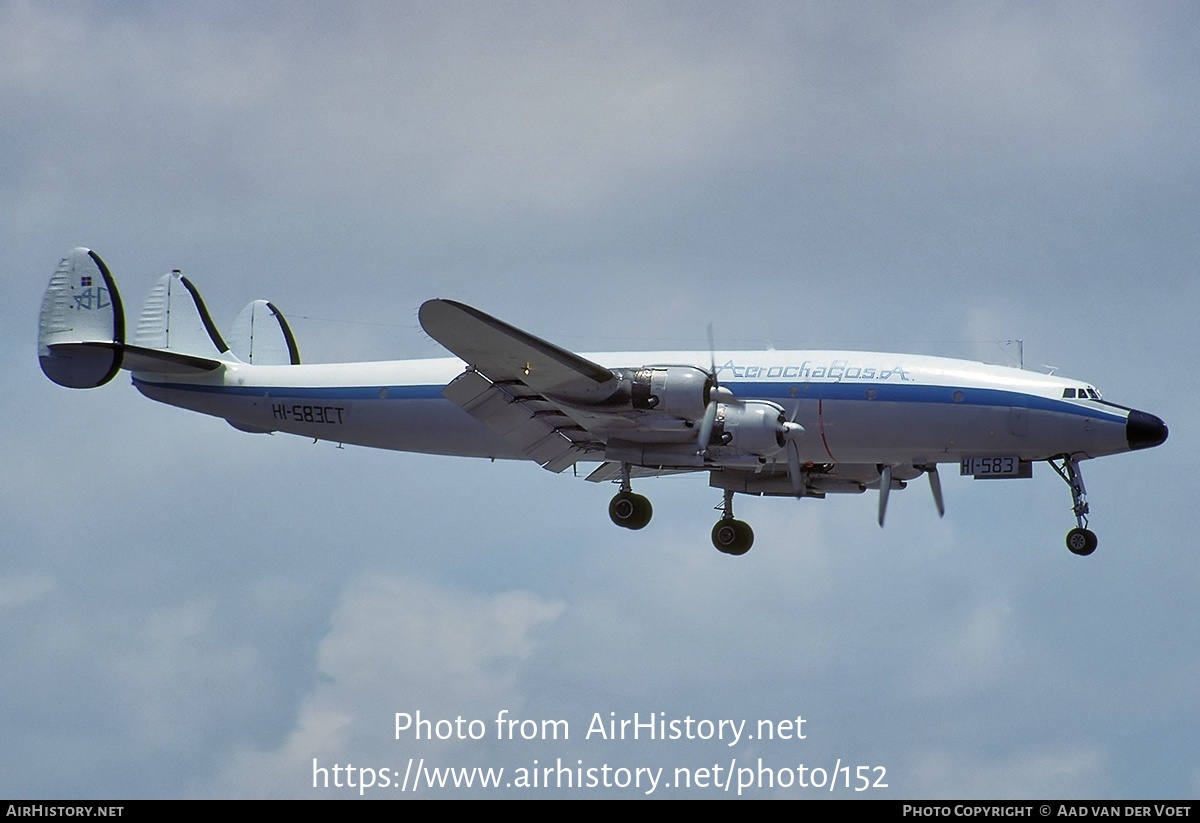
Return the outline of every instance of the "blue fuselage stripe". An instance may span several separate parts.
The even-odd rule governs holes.
[[[739,397],[769,400],[785,405],[790,401],[808,400],[917,403],[998,407],[1011,407],[1088,417],[1123,423],[1127,417],[1102,408],[1088,401],[1069,401],[1009,390],[973,387],[943,386],[921,384],[813,382],[800,384],[766,381],[762,382],[741,382],[726,384]]]
[[[1069,401],[1009,390],[971,387],[901,384],[885,382],[872,383],[757,381],[731,381],[725,384],[739,398],[769,400],[785,405],[798,400],[808,400],[913,403],[1018,408],[1093,418],[1123,424],[1127,416],[1113,412],[1089,401]],[[182,383],[161,383],[135,379],[133,384],[162,389],[232,396],[310,399],[326,401],[373,400],[442,400],[442,385],[335,386],[329,387],[282,386],[235,386]]]
[[[133,378],[134,385],[173,390],[232,396],[255,397],[267,396],[284,398],[334,400],[367,400],[390,399],[395,400],[442,399],[442,385],[372,386],[307,387],[299,386],[234,386],[179,383],[162,383]]]

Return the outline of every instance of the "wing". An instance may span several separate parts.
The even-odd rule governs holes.
[[[449,300],[430,300],[421,306],[419,320],[428,334],[467,363],[467,370],[443,389],[444,395],[548,470],[560,472],[581,460],[612,461],[640,468],[637,473],[643,475],[703,470],[705,461],[696,448],[695,421],[703,417],[714,382],[704,370],[689,366],[610,369],[512,326],[469,306]],[[599,471],[593,479],[608,479],[608,471]]]
[[[419,310],[419,321],[428,334],[467,363],[496,380],[516,380],[536,391],[556,393],[584,392],[611,383],[615,377],[613,372],[571,352],[532,335],[469,306],[450,300],[431,300],[424,303]]]
[[[550,471],[561,472],[583,458],[597,459],[606,446],[602,438],[591,433],[554,398],[583,397],[611,392],[618,380],[613,372],[464,304],[446,300],[431,300],[420,306],[419,321],[428,334],[468,364],[467,370],[445,387],[442,394],[519,449],[527,457]]]
[[[591,479],[608,480],[622,463],[637,469],[637,475],[674,473],[684,471],[747,469],[761,473],[766,464],[783,454],[786,439],[803,428],[787,420],[782,406],[767,400],[735,399],[709,372],[692,365],[645,365],[628,368],[607,368],[463,304],[445,300],[431,300],[422,305],[419,315],[424,331],[466,362],[467,370],[443,389],[443,394],[548,470],[561,471],[582,459],[603,460],[614,465],[594,471]]]

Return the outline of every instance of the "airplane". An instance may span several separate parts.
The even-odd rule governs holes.
[[[940,517],[945,510],[938,465],[957,464],[961,474],[978,479],[1029,479],[1035,462],[1047,462],[1069,487],[1076,523],[1065,539],[1071,553],[1088,556],[1097,548],[1080,463],[1087,459],[1160,445],[1168,438],[1167,425],[1155,415],[1109,402],[1088,382],[1016,368],[941,357],[854,351],[679,352],[576,354],[460,302],[433,298],[419,308],[421,328],[455,356],[433,359],[302,365],[292,329],[274,304],[256,299],[239,314],[225,340],[193,284],[177,270],[164,275],[151,290],[130,341],[121,297],[108,267],[94,251],[78,247],[63,258],[50,280],[39,313],[39,360],[46,377],[65,388],[95,388],[128,369],[135,388],[150,399],[221,418],[245,433],[284,432],[342,444],[444,455],[530,460],[557,474],[583,463],[599,463],[586,479],[620,484],[608,507],[613,524],[642,530],[653,516],[649,499],[631,489],[635,478],[707,471],[710,486],[722,492],[721,517],[712,529],[712,544],[723,553],[742,556],[754,542],[752,527],[734,516],[734,495],[824,498],[827,494],[878,491],[877,521],[883,527],[890,492],[925,474]]]

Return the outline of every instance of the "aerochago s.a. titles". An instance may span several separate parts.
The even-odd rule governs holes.
[[[650,352],[575,354],[457,301],[437,299],[424,302],[418,315],[423,328],[455,358],[303,365],[290,327],[274,304],[252,301],[237,318],[227,337],[221,335],[192,283],[177,271],[164,275],[152,290],[130,337],[119,289],[98,254],[80,247],[62,259],[45,293],[40,313],[39,358],[44,373],[59,386],[97,388],[126,368],[139,392],[154,400],[226,419],[238,430],[255,433],[286,432],[340,443],[424,453],[533,461],[552,472],[598,462],[586,479],[620,483],[608,511],[615,525],[639,530],[651,520],[651,503],[631,488],[636,477],[707,471],[710,485],[723,493],[722,515],[712,530],[712,542],[722,553],[743,555],[754,541],[751,527],[734,516],[734,494],[822,498],[827,494],[878,490],[878,523],[883,524],[890,492],[925,474],[940,515],[944,510],[938,464],[957,464],[964,475],[988,479],[1032,477],[1033,463],[1048,462],[1069,487],[1076,524],[1065,537],[1070,551],[1085,556],[1096,548],[1080,465],[1083,460],[1160,445],[1168,437],[1165,422],[1151,414],[1109,402],[1088,382],[1021,369],[939,357],[860,351]]]

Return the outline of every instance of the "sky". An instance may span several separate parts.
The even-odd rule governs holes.
[[[1200,794],[1200,563],[1194,540],[1196,371],[1200,188],[1200,9],[1194,3],[708,3],[704,2],[52,3],[0,0],[0,363],[8,390],[0,394],[0,796],[51,798],[726,797],[740,797],[1193,798]],[[1084,463],[1098,552],[1077,558],[1062,543],[1073,522],[1069,489],[1043,464],[1031,480],[983,483],[942,471],[948,513],[940,521],[924,482],[892,495],[886,530],[876,526],[874,495],[796,501],[738,497],[737,514],[755,527],[755,548],[741,559],[718,554],[708,540],[720,495],[696,475],[640,481],[656,512],[645,531],[618,530],[606,517],[611,488],[522,464],[393,453],[235,431],[223,421],[152,403],[130,388],[127,372],[96,391],[64,390],[42,377],[35,359],[39,299],[59,259],[76,245],[92,247],[109,263],[132,315],[161,273],[182,268],[225,329],[250,299],[268,298],[290,318],[306,362],[436,357],[446,353],[420,330],[415,311],[432,296],[461,300],[575,351],[705,349],[710,322],[719,348],[860,348],[962,356],[1013,364],[1011,340],[1023,340],[1024,366],[1089,380],[1111,400],[1162,416],[1172,433],[1163,447]],[[399,788],[400,774],[418,768],[506,769],[500,788]],[[680,730],[679,739],[611,739],[597,727],[637,717]],[[516,785],[548,765],[576,771],[586,785]],[[763,720],[784,739],[759,740]]]

